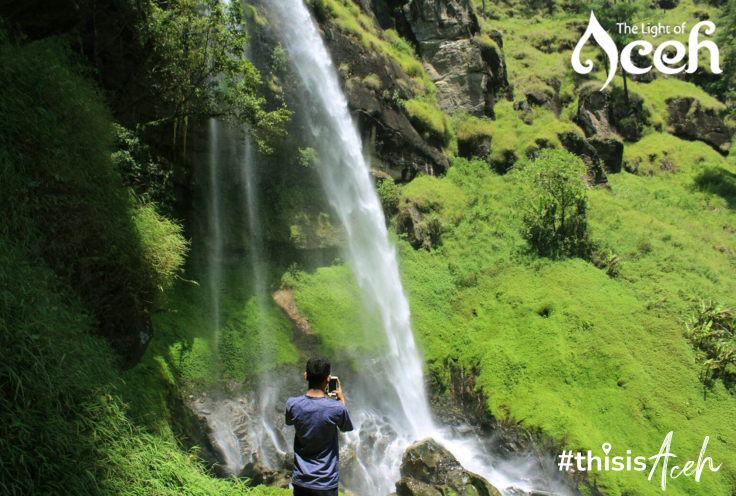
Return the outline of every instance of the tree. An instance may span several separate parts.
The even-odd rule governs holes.
[[[589,257],[590,247],[587,219],[587,198],[586,167],[578,157],[568,152],[560,150],[542,150],[537,156],[525,165],[521,172],[522,181],[526,190],[522,196],[522,219],[524,227],[522,233],[527,240],[531,248],[541,256],[553,258],[561,258],[572,256]]]
[[[635,21],[635,17],[639,10],[638,4],[624,0],[600,0],[593,4],[592,8],[600,24],[609,34],[614,41],[619,52],[634,39],[631,34],[620,32],[619,25],[623,23],[631,26]],[[630,111],[630,106],[626,72],[622,67],[621,72],[623,80],[625,102],[627,111]]]
[[[283,107],[273,111],[263,110],[267,101],[258,93],[261,82],[260,73],[246,56],[248,35],[244,25],[241,6],[238,1],[224,6],[220,0],[173,0],[161,4],[148,0],[149,15],[142,22],[139,32],[139,42],[148,49],[149,55],[145,64],[152,94],[158,105],[158,118],[148,124],[175,121],[174,134],[181,133],[182,143],[186,147],[186,130],[188,119],[194,116],[230,119],[249,126],[261,148],[267,148],[265,138],[281,132],[283,125],[290,113]]]

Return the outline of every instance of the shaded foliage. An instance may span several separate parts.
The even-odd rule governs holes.
[[[122,182],[111,160],[113,132],[109,115],[92,85],[70,63],[71,53],[61,40],[51,38],[18,48],[7,42],[0,43],[0,84],[3,88],[0,101],[0,205],[5,215],[0,222],[0,236],[19,240],[32,253],[42,259],[75,289],[98,319],[101,331],[125,354],[140,347],[139,332],[145,329],[149,311],[159,290],[169,284],[183,262],[187,247],[179,226],[160,216],[152,204],[140,201]]]

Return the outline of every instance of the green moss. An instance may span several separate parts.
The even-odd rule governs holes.
[[[419,100],[409,100],[405,102],[405,107],[409,115],[412,122],[419,132],[425,134],[425,137],[437,140],[443,143],[447,143],[450,134],[449,121],[447,117],[440,109],[433,105]]]
[[[225,376],[240,381],[246,378],[272,369],[284,364],[296,363],[299,359],[299,354],[291,341],[292,335],[292,325],[283,314],[282,310],[274,305],[270,298],[259,305],[258,297],[252,297],[237,311],[231,313],[219,338],[219,351]]]

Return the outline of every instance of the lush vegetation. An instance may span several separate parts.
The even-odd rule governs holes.
[[[279,494],[279,489],[245,487],[246,481],[217,480],[181,439],[187,417],[170,399],[179,395],[180,379],[163,359],[150,353],[134,370],[123,371],[138,361],[148,338],[148,320],[161,304],[161,294],[179,281],[189,244],[182,234],[182,226],[163,213],[172,213],[171,170],[136,133],[114,123],[101,90],[90,77],[88,61],[73,51],[74,39],[55,37],[23,43],[9,41],[18,36],[0,32],[0,196],[0,345],[4,357],[0,366],[0,449],[0,490],[3,494],[146,495],[198,495]],[[250,112],[249,118],[275,130],[282,113],[264,113],[254,92],[257,75],[251,67],[249,84],[226,92],[236,106]],[[187,13],[160,12],[162,28],[175,30]],[[170,70],[188,71],[187,61],[167,59],[169,66],[157,64],[166,74],[154,79],[160,82],[172,76]],[[181,95],[180,103],[170,102],[166,106],[179,108],[188,97]],[[225,20],[217,18],[211,29]],[[249,98],[247,107],[238,98]],[[177,83],[177,91],[189,88]]]
[[[667,431],[676,431],[672,449],[682,461],[696,459],[705,436],[710,436],[708,455],[723,466],[718,473],[705,472],[699,484],[684,476],[667,484],[672,495],[732,494],[736,485],[736,426],[734,390],[734,295],[736,288],[736,162],[703,142],[683,140],[669,133],[667,99],[687,96],[728,119],[733,113],[734,1],[722,6],[684,0],[673,10],[652,10],[647,2],[634,2],[650,21],[672,24],[718,16],[725,76],[690,82],[673,78],[626,82],[631,99],[642,102],[642,138],[624,145],[624,173],[608,175],[610,189],[589,187],[581,160],[562,150],[561,134],[584,135],[575,122],[579,91],[606,78],[602,70],[583,77],[569,71],[582,6],[575,2],[537,1],[472,2],[480,16],[476,43],[500,51],[489,35],[500,29],[514,101],[497,100],[494,119],[441,112],[433,84],[411,44],[394,29],[380,29],[369,12],[352,0],[309,0],[315,14],[388,64],[396,61],[405,75],[391,91],[374,72],[355,79],[348,64],[338,68],[348,84],[353,79],[405,114],[427,142],[445,151],[453,163],[444,177],[421,176],[404,185],[383,178],[376,187],[399,253],[401,274],[411,304],[413,328],[436,392],[446,391],[452,366],[476,371],[490,414],[583,452],[610,441],[614,453],[656,454]],[[284,491],[213,478],[183,437],[191,426],[179,399],[185,395],[222,389],[303,360],[305,354],[286,315],[263,289],[256,290],[250,261],[235,249],[209,271],[205,241],[191,249],[176,215],[195,215],[177,207],[176,187],[181,185],[191,123],[214,115],[249,124],[262,150],[273,151],[272,138],[282,136],[287,116],[278,86],[289,65],[284,49],[274,46],[267,80],[244,55],[249,29],[265,28],[267,21],[254,6],[226,8],[214,0],[167,2],[110,2],[107,9],[86,9],[67,37],[0,35],[0,343],[4,358],[0,364],[0,492],[11,494],[209,495],[280,494]],[[379,323],[362,305],[360,290],[349,267],[330,250],[342,242],[313,175],[319,166],[315,150],[299,142],[264,191],[264,237],[280,246],[265,264],[264,286],[289,293],[312,329],[314,349],[357,366],[355,358],[384,352]],[[638,472],[591,474],[591,480],[608,496],[660,494],[657,485]],[[457,158],[459,142],[490,142],[489,157]],[[410,246],[403,222],[414,208],[422,214],[415,226],[424,241]],[[152,319],[157,334],[141,359],[138,337]],[[533,93],[559,102],[559,108],[519,106]],[[619,76],[610,89],[615,97],[624,90]],[[583,56],[600,61],[598,50],[588,46]],[[190,217],[187,235],[200,234]],[[263,98],[263,87],[272,89],[273,102]],[[304,263],[308,251],[325,251]]]

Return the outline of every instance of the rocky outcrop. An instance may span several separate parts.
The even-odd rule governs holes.
[[[703,141],[724,155],[728,153],[734,133],[717,114],[714,109],[705,107],[696,99],[689,97],[679,97],[666,100],[669,116],[667,124],[671,127],[673,134],[683,139]]]
[[[500,33],[495,33],[495,39],[479,33],[478,21],[468,0],[414,0],[403,7],[404,13],[416,40],[426,70],[436,85],[440,108],[449,113],[461,111],[476,116],[493,116],[493,108],[496,96],[509,90],[502,50],[502,41]]]
[[[343,69],[339,72],[345,81],[344,88],[350,110],[356,116],[364,143],[368,144],[373,157],[372,164],[395,179],[403,179],[418,172],[435,175],[445,171],[450,164],[442,151],[426,142],[412,124],[406,113],[396,102],[412,98],[412,90],[403,83],[411,79],[397,62],[380,52],[366,49],[330,25],[325,25],[325,38],[335,63]]]
[[[442,228],[439,218],[428,209],[422,205],[408,198],[403,202],[399,204],[399,212],[396,218],[396,228],[399,233],[406,234],[407,240],[414,249],[423,248],[429,250],[438,243]]]
[[[573,132],[568,132],[557,135],[561,143],[566,150],[580,157],[588,168],[588,174],[590,182],[594,184],[607,184],[608,180],[602,166],[600,158],[597,151],[589,141],[583,137]],[[620,163],[618,168],[620,171]]]
[[[490,135],[480,134],[467,137],[458,137],[458,155],[467,159],[478,158],[483,160],[487,160],[491,152],[492,138]]]
[[[594,137],[587,140],[590,145],[594,148],[600,161],[604,167],[606,172],[613,173],[617,173],[621,171],[624,151],[624,145],[620,140],[611,137],[605,138]]]
[[[622,90],[615,93],[610,90],[601,91],[589,86],[584,88],[580,92],[576,122],[583,130],[587,137],[596,136],[608,137],[616,133],[627,141],[634,142],[639,140],[643,128],[647,120],[643,107],[643,100],[633,92],[629,92],[629,107],[625,105]]]
[[[427,438],[413,444],[405,451],[400,468],[401,480],[396,483],[397,492],[398,496],[437,496],[455,493],[459,496],[501,496],[500,492],[482,477],[465,469],[450,452],[431,438]]]

